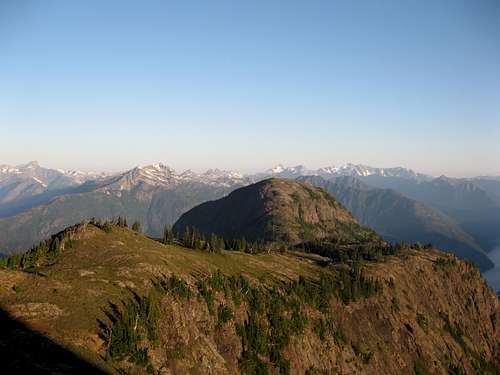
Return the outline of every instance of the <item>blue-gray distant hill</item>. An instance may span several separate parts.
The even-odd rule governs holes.
[[[493,179],[486,181],[482,179],[456,179],[443,176],[429,181],[419,181],[414,179],[386,178],[378,176],[361,177],[363,181],[372,186],[393,189],[408,197],[421,202],[429,207],[439,210],[456,221],[465,232],[472,236],[481,247],[487,251],[494,249],[500,241],[500,200],[499,196],[500,190],[500,184]]]
[[[422,203],[409,198],[394,190],[390,189],[375,188],[364,183],[358,178],[347,176],[339,177],[328,180],[318,176],[305,176],[298,179],[299,180],[320,187],[331,194],[351,212],[359,223],[373,229],[387,240],[394,241],[430,243],[439,248],[453,253],[465,259],[471,260],[484,270],[492,268],[493,264],[479,244],[468,234],[451,218],[437,210],[429,207]]]

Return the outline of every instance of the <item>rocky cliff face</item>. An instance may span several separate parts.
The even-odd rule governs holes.
[[[487,286],[476,268],[449,255],[433,250],[403,249],[396,255],[386,256],[378,262],[352,263],[333,263],[315,255],[293,252],[253,255],[231,251],[215,254],[160,244],[128,229],[113,226],[102,229],[93,225],[73,229],[68,236],[60,236],[57,247],[48,242],[48,261],[38,261],[28,272],[0,268],[0,305],[4,314],[37,333],[30,342],[38,340],[40,333],[97,367],[109,372],[177,374],[287,374],[449,374],[496,374],[500,369],[500,301]],[[47,371],[66,370],[78,365],[49,360],[51,355],[37,350],[24,351],[22,345],[28,335],[10,322],[0,336],[0,347],[10,360],[0,366],[28,370],[42,368]]]

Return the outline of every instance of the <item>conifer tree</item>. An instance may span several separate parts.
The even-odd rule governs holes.
[[[191,241],[191,235],[190,231],[189,226],[186,226],[182,239],[182,242],[183,246],[188,247],[190,247]]]
[[[201,250],[203,246],[204,238],[200,231],[198,229],[194,228],[193,227],[192,236],[192,242],[191,247],[195,249]]]
[[[140,232],[141,230],[141,225],[139,221],[137,220],[135,220],[132,226],[132,230],[136,232]]]
[[[198,248],[199,234],[197,229],[193,227],[192,231],[191,244],[190,248],[196,249]]]
[[[163,238],[162,242],[165,244],[173,244],[174,242],[174,238],[173,234],[172,229],[169,225],[165,225],[164,230]]]
[[[57,252],[59,250],[60,246],[60,241],[58,237],[56,237],[53,241],[51,245],[50,250],[53,252]]]
[[[213,233],[212,234],[209,243],[210,244],[209,249],[209,251],[214,252],[220,251],[219,250],[219,245],[217,236]]]

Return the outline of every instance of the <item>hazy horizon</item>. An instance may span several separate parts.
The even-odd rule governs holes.
[[[163,161],[177,170],[219,168],[251,173],[279,165],[304,165],[311,168],[352,163],[380,167],[401,166],[435,176],[469,177],[480,175],[500,175],[500,75],[497,67],[500,56],[500,3],[491,0],[467,1],[376,2],[323,1],[307,2],[289,1],[240,3],[228,2],[163,2],[91,1],[85,2],[5,0],[0,5],[0,163],[18,164],[37,159],[43,166],[66,169],[118,171]]]

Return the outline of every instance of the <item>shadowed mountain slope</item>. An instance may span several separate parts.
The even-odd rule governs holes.
[[[183,214],[174,226],[174,232],[183,233],[186,227],[192,227],[197,229],[208,236],[214,233],[228,239],[244,239],[252,241],[277,242],[283,242],[293,244],[325,238],[334,238],[338,241],[345,242],[356,242],[362,239],[378,237],[372,232],[360,226],[347,210],[325,191],[297,181],[272,178],[235,190],[225,198],[204,203]]]
[[[1,362],[0,369],[2,373],[7,374],[104,374],[108,372],[98,368],[82,359],[76,354],[65,348],[42,334],[31,329],[24,324],[11,317],[7,312],[0,308],[0,324],[2,328],[0,335],[0,358]]]

